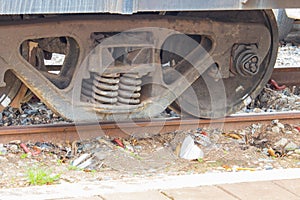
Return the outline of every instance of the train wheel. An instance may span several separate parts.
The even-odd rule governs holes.
[[[271,40],[268,52],[265,56],[261,56],[263,60],[258,68],[257,72],[248,74],[243,73],[243,69],[234,66],[235,69],[230,69],[230,76],[225,78],[220,78],[212,76],[211,74],[218,71],[218,64],[213,65],[193,83],[191,87],[187,90],[173,102],[170,108],[182,114],[186,114],[202,118],[215,118],[234,113],[244,107],[254,99],[260,92],[268,81],[270,77],[276,60],[278,44],[278,38],[276,22],[272,11],[235,11],[233,12],[223,12],[212,14],[208,13],[206,17],[223,21],[235,23],[247,23],[251,22],[261,24],[265,26],[269,32],[270,38],[265,38]],[[169,52],[162,52],[161,57],[162,63],[176,63],[181,62],[182,58]],[[174,51],[175,52],[184,45],[184,39],[180,41],[180,38],[171,38],[165,41],[164,45],[169,47],[173,45]],[[191,12],[193,13],[180,13],[177,15],[182,16],[197,17],[202,14],[201,18],[203,18],[203,13]],[[230,61],[235,62],[240,54],[236,57],[233,46]],[[172,77],[166,76],[166,82],[172,80]],[[175,69],[181,72],[188,68]],[[193,51],[194,47],[190,47],[189,51]],[[242,44],[249,47],[252,44]],[[259,37],[260,37],[260,34],[255,34]],[[210,46],[214,46],[213,42]],[[197,98],[195,100],[195,94]]]

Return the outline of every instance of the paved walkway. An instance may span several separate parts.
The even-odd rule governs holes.
[[[294,179],[292,180],[264,181],[262,182],[240,183],[209,186],[203,186],[186,188],[163,190],[156,190],[143,192],[127,193],[123,193],[107,194],[91,197],[86,199],[95,200],[122,200],[144,199],[167,200],[199,200],[197,199],[214,200],[218,199],[225,200],[247,200],[252,199],[259,200],[300,200],[300,179]],[[79,198],[71,198],[63,200],[79,200]]]
[[[163,200],[190,200],[198,199],[213,200],[217,199],[228,200],[238,200],[236,199],[247,200],[251,199],[258,200],[280,199],[287,200],[300,200],[300,169],[290,169],[286,170],[276,170],[252,172],[234,172],[220,173],[200,174],[180,176],[164,176],[148,178],[135,178],[131,179],[93,182],[85,182],[73,184],[67,183],[57,185],[9,189],[0,189],[0,200],[19,199],[19,198],[31,200],[37,199],[38,200],[50,199],[55,200],[80,200],[84,199],[91,200],[111,200],[118,199],[127,200],[140,199],[144,200],[148,199]]]

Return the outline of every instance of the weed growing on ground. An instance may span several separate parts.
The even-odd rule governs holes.
[[[63,161],[59,159],[57,161],[57,165],[62,165],[63,163]]]
[[[20,158],[23,159],[27,158],[28,156],[28,154],[24,153],[22,154],[21,154]]]
[[[81,171],[82,169],[76,166],[69,165],[68,168],[68,170]]]
[[[51,171],[47,169],[38,167],[34,167],[36,168],[32,168],[27,171],[27,177],[30,185],[45,185],[45,184],[49,185],[54,183],[60,179],[60,174],[53,175]]]

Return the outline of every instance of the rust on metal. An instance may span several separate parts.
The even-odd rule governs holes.
[[[244,89],[236,99],[226,101],[235,103],[226,107],[228,113],[233,113],[233,107],[244,105],[241,100],[238,105],[235,100],[240,99],[254,90],[253,82],[257,82],[256,86],[262,84],[271,71],[275,45],[271,44],[275,37],[271,34],[272,24],[267,24],[273,19],[270,11],[245,11],[245,19],[236,18],[236,12],[215,13],[216,17],[210,17],[212,13],[201,13],[189,16],[191,14],[174,16],[170,15],[143,14],[128,16],[96,15],[78,15],[56,16],[36,18],[29,18],[25,20],[6,21],[0,22],[1,35],[0,40],[3,48],[0,48],[1,59],[4,69],[11,69],[22,82],[53,111],[68,119],[90,121],[90,116],[96,112],[98,118],[102,120],[114,120],[114,114],[119,119],[124,120],[132,118],[145,118],[155,116],[160,113],[180,96],[197,81],[202,74],[213,64],[217,65],[219,77],[227,80],[231,79],[230,65],[232,58],[232,49],[234,44],[240,46],[244,44],[236,53],[236,59],[234,63],[240,65],[243,72],[249,72],[252,77],[247,79],[243,78],[238,84],[244,84]],[[142,88],[140,93],[136,89],[117,99],[120,104],[129,104],[133,108],[114,109],[118,106],[101,108],[101,104],[105,104],[113,98],[100,98],[91,87],[96,85],[89,84],[85,91],[85,102],[81,97],[81,92],[75,93],[82,90],[84,81],[89,82],[92,74],[99,73],[103,68],[100,52],[94,51],[95,45],[101,44],[105,38],[109,38],[124,31],[120,37],[114,37],[113,46],[109,45],[113,53],[109,54],[117,65],[114,54],[118,55],[124,51],[129,61],[151,54],[146,48],[150,48],[154,58],[138,62],[137,64],[146,65],[152,64],[155,57],[159,56],[160,52],[153,49],[160,49],[165,40],[170,36],[180,33],[196,36],[203,38],[203,44],[211,47],[207,49],[197,48],[189,51],[183,63],[179,62],[174,66],[176,70],[185,72],[173,83],[165,85],[163,81],[159,82],[163,88],[168,88],[155,93]],[[65,53],[65,60],[58,74],[49,73],[43,61],[51,57],[50,53]],[[163,80],[161,73],[149,73],[139,76],[144,80]],[[89,57],[91,51],[95,53],[96,63],[83,65],[86,59],[90,63]],[[202,113],[200,117],[211,117],[211,109]],[[260,70],[264,74],[255,76],[259,66],[266,68]],[[227,81],[226,90],[236,86]],[[30,63],[27,58],[30,53],[34,54]],[[135,41],[125,40],[134,34]],[[189,61],[195,67],[185,67]],[[221,115],[212,117],[223,117],[223,112],[214,112]],[[255,48],[251,48],[251,44],[257,44]],[[193,89],[202,88],[201,84]],[[252,20],[248,20],[252,16],[257,16]],[[157,66],[153,72],[159,72]],[[157,30],[165,30],[163,34]],[[136,95],[141,96],[128,99]],[[29,53],[24,52],[29,48]],[[136,84],[138,89],[141,84]],[[137,51],[137,47],[143,50]],[[250,61],[246,58],[251,57]],[[162,64],[158,62],[158,66]]]
[[[275,80],[279,85],[294,86],[299,86],[300,68],[300,67],[289,67],[285,68],[275,68],[272,74],[271,79]]]
[[[18,139],[22,141],[50,141],[54,142],[65,141],[70,141],[93,138],[105,135],[108,135],[117,138],[127,138],[132,136],[141,137],[145,135],[150,136],[155,134],[172,132],[178,130],[191,130],[200,127],[220,128],[226,131],[234,130],[244,128],[253,124],[259,123],[262,124],[269,124],[272,120],[277,119],[283,123],[294,124],[298,125],[300,117],[300,112],[293,113],[284,113],[257,115],[233,116],[221,119],[175,119],[171,120],[139,121],[132,123],[127,122],[111,123],[106,122],[97,124],[68,124],[38,125],[26,126],[4,127],[0,128],[0,139],[3,144],[13,140]]]
[[[16,108],[20,108],[21,104],[21,103],[25,97],[28,90],[28,88],[23,84],[22,84],[17,94],[13,100],[10,104],[10,106]]]

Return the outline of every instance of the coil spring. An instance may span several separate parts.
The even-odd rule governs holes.
[[[121,104],[131,105],[135,105],[140,103],[140,96],[141,85],[142,81],[140,76],[138,74],[132,73],[125,73],[127,74],[122,74],[122,76],[120,78],[118,94],[118,103]]]
[[[117,95],[118,97],[118,92],[119,86],[118,86],[120,74],[105,74],[101,75],[95,74],[94,75],[92,90],[92,97],[95,103],[96,102],[106,104],[113,104],[117,103],[118,100]]]
[[[140,95],[141,85],[142,81],[140,76],[134,73],[118,74],[117,73],[113,74],[104,74],[100,75],[93,72],[92,78],[83,82],[82,89],[82,94],[89,98],[91,98],[93,103],[107,104],[114,105],[136,105],[140,103],[140,99],[141,93]]]

